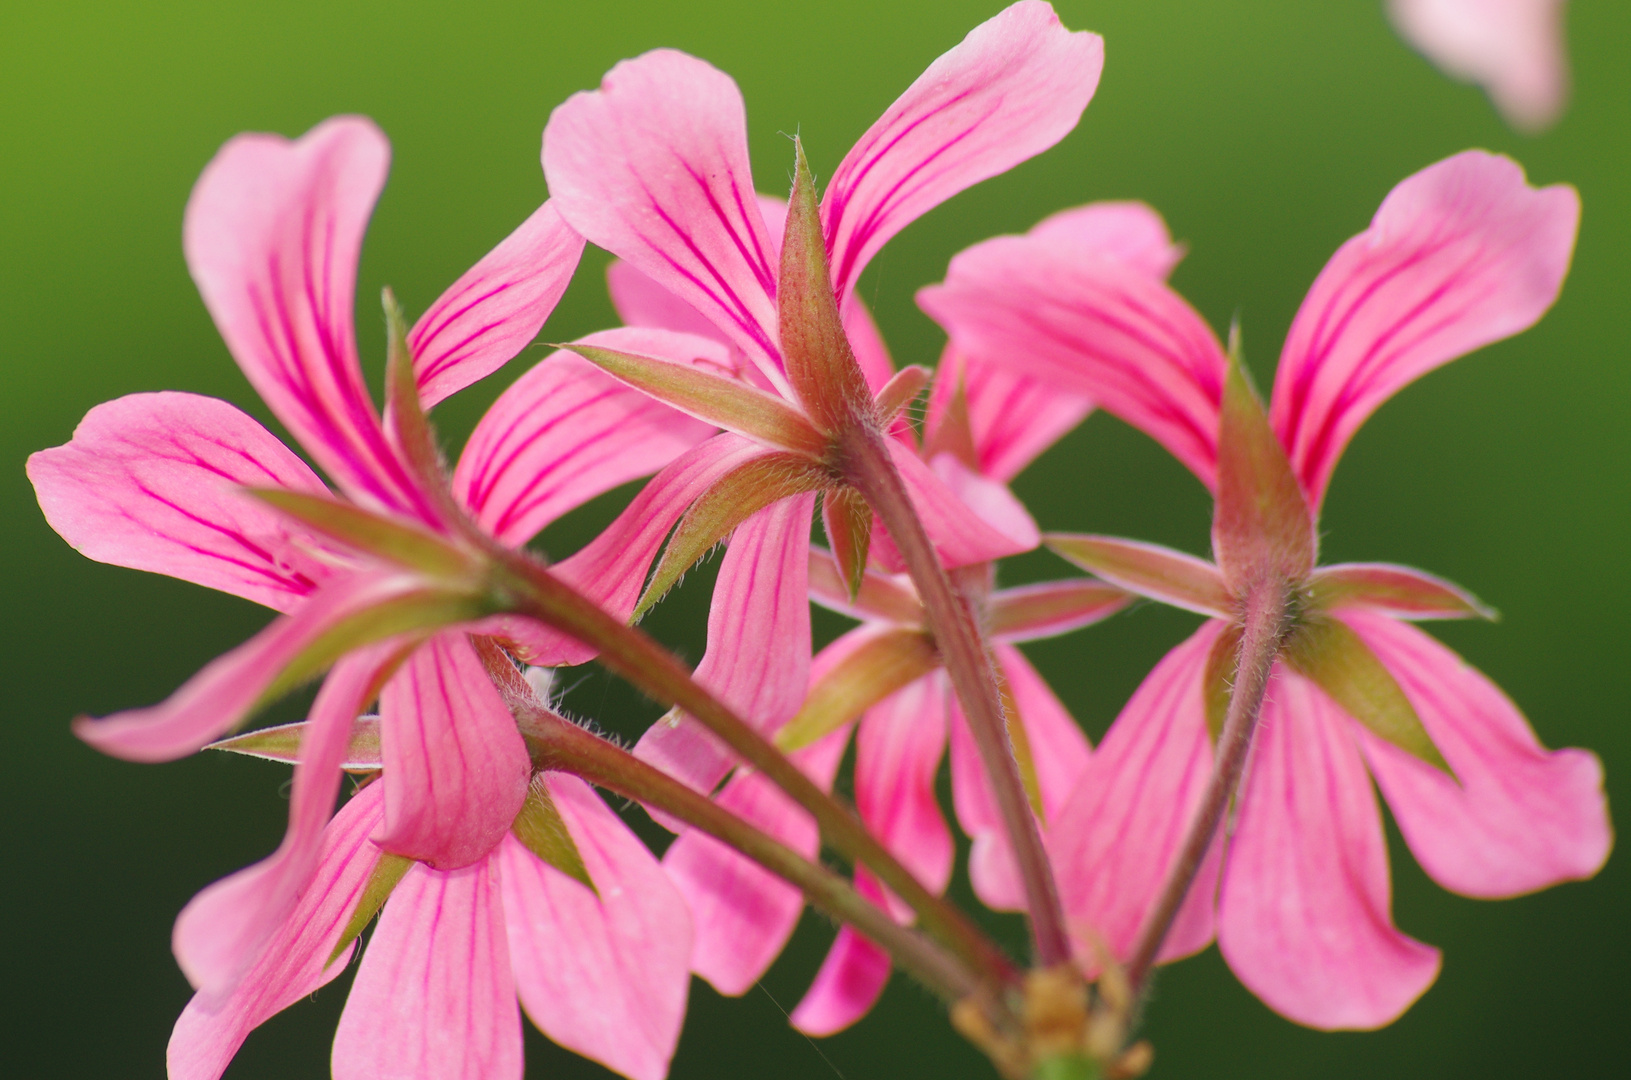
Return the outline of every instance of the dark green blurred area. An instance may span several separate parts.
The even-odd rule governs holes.
[[[197,173],[225,139],[244,129],[297,134],[334,112],[368,113],[394,141],[394,171],[371,228],[359,287],[361,348],[376,386],[384,348],[372,299],[386,282],[416,312],[544,197],[537,144],[550,108],[622,58],[662,44],[687,49],[730,71],[744,88],[760,188],[784,189],[795,129],[823,174],[926,64],[1000,6],[995,0],[898,3],[326,3],[7,6],[0,14],[0,342],[6,701],[0,791],[5,833],[0,1076],[161,1077],[168,1030],[190,992],[167,952],[170,920],[198,887],[271,851],[283,831],[285,770],[216,756],[146,767],[101,758],[70,736],[68,718],[154,702],[267,620],[263,610],[186,584],[84,561],[45,526],[21,469],[27,452],[64,441],[91,405],[133,391],[173,388],[223,396],[267,418],[206,317],[180,257],[181,211]],[[1512,135],[1476,89],[1448,82],[1391,34],[1377,0],[1061,0],[1065,22],[1106,35],[1105,79],[1080,128],[1053,152],[952,201],[903,233],[872,266],[863,285],[899,362],[933,362],[942,339],[911,299],[962,246],[1093,198],[1141,198],[1157,206],[1192,252],[1173,280],[1217,327],[1239,315],[1249,356],[1265,386],[1292,313],[1325,260],[1405,175],[1469,145],[1512,153],[1536,182],[1577,184],[1586,208],[1576,260],[1561,301],[1536,329],[1432,375],[1391,402],[1362,430],[1336,475],[1324,519],[1327,558],[1404,561],[1459,581],[1502,610],[1502,622],[1434,630],[1508,690],[1549,745],[1589,745],[1604,757],[1612,801],[1631,805],[1625,653],[1628,601],[1628,284],[1631,280],[1631,11],[1618,4],[1577,2],[1569,16],[1576,98],[1558,128],[1537,140]],[[1631,881],[1619,856],[1594,880],[1499,904],[1459,899],[1430,884],[1393,834],[1396,920],[1445,952],[1442,978],[1403,1020],[1381,1033],[1322,1035],[1283,1022],[1241,989],[1212,950],[1167,971],[1148,1019],[1158,1078],[1611,1076],[1626,1067]],[[923,993],[900,979],[863,1024],[816,1047],[784,1024],[831,934],[810,918],[760,990],[727,1002],[698,984],[674,1076],[991,1076]],[[1198,484],[1150,442],[1110,418],[1093,417],[1015,485],[1044,527],[1115,532],[1204,551],[1209,507]],[[1148,607],[1029,652],[1095,738],[1191,619]],[[253,1035],[228,1077],[321,1077],[348,976]],[[544,336],[559,341],[612,323],[594,252]],[[709,573],[698,573],[649,625],[693,660],[699,656]],[[589,674],[570,702],[614,729],[633,734],[653,711],[622,688]],[[540,348],[438,412],[455,447],[502,386],[544,353]],[[529,1034],[529,1076],[607,1075]],[[551,529],[543,546],[568,553],[616,509],[614,497]],[[1040,554],[1020,561],[1009,580],[1061,572]]]

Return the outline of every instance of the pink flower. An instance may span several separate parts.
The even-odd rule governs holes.
[[[489,541],[518,546],[561,513],[607,489],[660,468],[713,430],[624,387],[574,355],[557,356],[516,381],[477,427],[448,487],[437,464],[417,460],[400,392],[382,420],[365,388],[352,328],[353,287],[364,227],[385,178],[389,145],[368,120],[342,117],[323,123],[296,142],[269,135],[237,136],[208,165],[188,204],[184,234],[188,264],[231,352],[271,409],[332,479],[344,501],[334,501],[318,475],[256,422],[226,402],[184,393],[136,394],[92,409],[67,445],[33,455],[28,468],[47,519],[75,548],[100,561],[165,573],[266,604],[283,613],[259,635],[211,663],[163,704],[78,725],[80,736],[106,752],[138,760],[164,760],[190,753],[247,718],[259,704],[325,667],[349,647],[384,638],[341,657],[316,698],[295,775],[288,833],[275,855],[204,890],[180,915],[173,945],[188,980],[213,1000],[228,992],[309,879],[333,805],[352,720],[379,695],[385,778],[380,845],[449,871],[485,857],[507,832],[526,793],[531,764],[514,723],[456,623],[501,635],[522,655],[551,662],[582,658],[583,648],[520,620],[491,619],[461,554]],[[547,203],[436,301],[405,338],[419,394],[430,405],[498,368],[533,338],[574,272],[582,243]],[[384,517],[400,559],[351,548],[296,523],[244,489],[250,487],[348,513],[347,501]],[[723,351],[710,341],[655,331],[617,330],[606,343],[718,363]],[[593,559],[560,567],[562,575],[606,586]]]
[[[1567,186],[1532,189],[1510,159],[1469,151],[1423,170],[1393,189],[1368,230],[1341,247],[1316,281],[1293,324],[1279,365],[1264,437],[1279,448],[1310,540],[1298,624],[1274,669],[1231,831],[1216,844],[1160,954],[1166,961],[1200,949],[1216,934],[1223,955],[1245,984],[1282,1015],[1318,1028],[1373,1028],[1395,1019],[1436,977],[1439,954],[1392,926],[1386,849],[1371,780],[1379,784],[1414,855],[1435,881],[1466,896],[1506,897],[1596,873],[1612,844],[1598,760],[1583,750],[1545,751],[1518,710],[1483,676],[1404,620],[1485,613],[1467,593],[1418,571],[1375,563],[1314,568],[1316,514],[1338,456],[1361,422],[1392,393],[1432,368],[1531,326],[1555,300],[1568,267],[1578,220],[1578,196]],[[1209,727],[1226,697],[1241,584],[1233,570],[1151,545],[1084,536],[1055,540],[1057,548],[1120,585],[1212,617],[1153,670],[1104,739],[1051,830],[1050,847],[1085,958],[1097,938],[1125,958],[1182,841],[1213,763]],[[955,258],[945,284],[923,291],[920,300],[972,357],[1000,357],[1095,397],[1101,406],[1154,436],[1216,491],[1220,406],[1230,361],[1202,319],[1160,280],[1110,251],[1039,234],[994,239]]]
[[[340,974],[352,953],[356,935],[395,882],[359,968],[336,1034],[332,1061],[335,1080],[387,1077],[432,1080],[518,1080],[523,1075],[522,1036],[517,996],[535,1025],[554,1041],[635,1080],[660,1080],[666,1073],[682,1025],[689,979],[690,916],[655,859],[584,782],[561,773],[544,773],[533,782],[547,792],[572,838],[595,890],[539,859],[516,836],[506,836],[480,859],[455,871],[436,870],[423,863],[389,865],[375,840],[386,816],[381,783],[370,784],[353,797],[323,831],[312,882],[273,933],[243,980],[219,1003],[196,994],[176,1023],[167,1054],[170,1080],[216,1080],[251,1030]]]
[[[710,514],[719,524],[710,532],[697,525],[698,555],[735,528],[721,566],[698,680],[763,731],[773,731],[796,712],[807,690],[811,647],[807,601],[807,552],[817,490],[826,490],[829,525],[841,496],[819,454],[824,437],[819,402],[803,400],[784,361],[778,298],[782,207],[755,194],[748,162],[744,105],[734,81],[700,59],[661,49],[617,65],[596,91],[577,94],[555,111],[545,132],[543,160],[553,199],[572,228],[625,261],[612,275],[613,292],[630,322],[687,329],[729,342],[733,357],[706,393],[725,396],[755,417],[752,423],[697,410],[728,429],[661,472],[597,544],[635,572],[624,602],[633,605],[641,559],[689,509],[681,533]],[[1099,37],[1065,31],[1047,4],[1029,0],[1006,9],[933,64],[859,141],[828,184],[821,209],[826,252],[847,335],[873,395],[882,392],[892,373],[888,357],[854,291],[859,274],[883,244],[913,220],[961,190],[1047,149],[1073,128],[1096,86],[1103,55]],[[940,553],[949,565],[977,563],[1035,546],[1037,535],[1029,519],[990,522],[971,512],[907,446],[899,443],[895,458]],[[642,755],[702,790],[716,786],[734,762],[700,727],[684,720],[654,727],[641,744]],[[663,587],[685,567],[682,560],[657,572]]]
[[[1568,68],[1564,45],[1563,9],[1565,0],[1388,0],[1388,15],[1401,35],[1451,77],[1481,84],[1509,123],[1523,131],[1536,132],[1552,125],[1561,114],[1568,94]]]

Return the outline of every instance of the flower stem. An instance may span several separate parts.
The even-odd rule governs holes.
[[[1071,953],[1054,877],[1021,778],[1007,728],[994,665],[979,626],[965,598],[955,589],[910,501],[905,485],[889,454],[885,435],[869,425],[855,424],[840,435],[838,448],[842,471],[878,515],[892,537],[923,602],[928,622],[984,765],[1020,872],[1027,900],[1037,965],[1047,968],[1069,960]]]
[[[880,880],[916,912],[923,929],[950,947],[963,961],[994,986],[1013,982],[1017,977],[1007,956],[958,910],[926,889],[864,826],[855,815],[815,784],[773,745],[693,679],[688,669],[647,634],[614,618],[522,552],[497,551],[502,572],[498,586],[508,594],[511,609],[560,630],[599,650],[599,662],[663,705],[676,706],[689,713],[814,817],[825,841],[848,858],[871,869]]]
[[[1145,923],[1127,965],[1126,978],[1135,995],[1144,988],[1161,946],[1191,888],[1238,787],[1248,756],[1273,664],[1289,630],[1290,587],[1281,580],[1262,580],[1245,590],[1242,631],[1234,681],[1225,720],[1218,737],[1214,770],[1183,846]]]

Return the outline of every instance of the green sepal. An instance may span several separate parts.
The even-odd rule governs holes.
[[[1203,676],[1202,691],[1208,730],[1214,747],[1218,744],[1226,719],[1239,660],[1238,654],[1243,630],[1238,624],[1230,624],[1220,632],[1209,652]]]
[[[289,517],[351,548],[441,580],[469,580],[479,569],[479,559],[440,537],[414,526],[389,519],[328,496],[303,493],[280,488],[248,488],[248,493]]]
[[[1283,582],[1298,582],[1315,566],[1317,547],[1314,519],[1285,452],[1268,421],[1266,411],[1234,348],[1230,359],[1222,397],[1219,435],[1216,508],[1212,532],[1214,553],[1226,580],[1239,592],[1254,581],[1271,579]]]
[[[1069,562],[1132,593],[1198,613],[1221,618],[1234,618],[1236,603],[1221,571],[1211,562],[1159,545],[1104,536],[1053,533],[1043,535],[1044,544]]]
[[[818,459],[827,451],[828,441],[805,416],[776,396],[735,380],[676,363],[591,345],[571,344],[560,346],[575,353],[625,383],[685,413],[770,446]]]
[[[831,280],[820,211],[812,177],[800,141],[795,137],[795,176],[786,217],[777,290],[780,341],[787,378],[818,429],[829,434],[876,418],[873,398],[844,331]]]
[[[807,746],[845,725],[890,694],[934,670],[940,662],[931,638],[923,632],[907,629],[887,631],[865,642],[844,658],[812,688],[799,712],[775,734],[775,743],[781,750],[790,751]]]
[[[431,425],[421,403],[413,359],[407,340],[409,329],[399,304],[389,288],[382,289],[382,303],[387,325],[386,425],[417,476],[426,482],[426,490],[439,491],[447,487],[448,470]]]
[[[1480,618],[1493,621],[1498,619],[1498,612],[1484,604],[1474,595],[1451,582],[1412,568],[1381,563],[1353,563],[1316,568],[1307,582],[1307,594],[1310,608],[1329,611],[1351,606],[1380,611],[1401,619],[1437,619]]]
[[[1004,714],[1006,732],[1024,790],[1033,813],[1039,821],[1045,821],[1044,808],[1034,756],[1018,703],[1006,678],[1000,678],[999,683],[1000,696]]]
[[[338,942],[325,963],[325,968],[334,963],[361,934],[369,922],[381,909],[398,883],[414,863],[413,859],[383,851],[366,884],[361,897]]]
[[[858,597],[864,580],[870,543],[873,513],[870,507],[855,489],[845,486],[827,489],[823,496],[823,521],[835,560],[852,602]]]
[[[900,412],[916,400],[931,378],[931,371],[919,365],[910,365],[897,372],[878,392],[875,399],[880,425],[888,426]]]
[[[834,482],[824,467],[800,455],[775,452],[752,459],[721,478],[692,504],[669,540],[662,557],[632,616],[636,621],[671,589],[689,568],[751,515],[787,497],[826,488]]]
[[[1282,653],[1290,668],[1317,684],[1342,709],[1378,737],[1454,777],[1452,771],[1394,677],[1356,633],[1338,618],[1308,617],[1292,632]]]
[[[998,591],[990,595],[986,605],[986,632],[1005,641],[1037,640],[1093,624],[1125,608],[1134,598],[1132,594],[1115,585],[1089,578],[1049,582]]]
[[[299,763],[307,722],[303,721],[259,729],[206,745],[204,749],[227,751],[257,758],[291,764]],[[379,716],[360,716],[353,721],[342,769],[353,772],[372,771],[382,768]]]
[[[1069,1053],[1047,1058],[1038,1063],[1030,1074],[1030,1080],[1101,1080],[1103,1073],[1098,1063],[1091,1058],[1083,1055]]]
[[[511,833],[542,861],[584,885],[600,897],[579,850],[547,787],[541,772],[533,776],[526,799],[512,826]]]

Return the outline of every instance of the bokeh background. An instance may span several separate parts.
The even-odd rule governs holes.
[[[1000,6],[997,0],[765,3],[688,0],[443,4],[342,0],[254,5],[7,4],[0,15],[0,548],[4,553],[4,727],[0,731],[0,1073],[8,1077],[160,1077],[170,1025],[190,992],[167,952],[171,918],[199,886],[270,851],[284,827],[287,770],[218,754],[156,767],[110,761],[72,739],[68,719],[156,701],[268,618],[246,601],[81,559],[44,525],[22,470],[27,452],[65,441],[86,409],[118,394],[166,387],[219,395],[269,419],[226,353],[188,279],[179,244],[182,209],[196,174],[224,140],[243,129],[297,134],[338,111],[371,114],[394,140],[394,171],[369,233],[359,290],[362,353],[377,387],[384,348],[372,299],[387,282],[417,312],[543,198],[538,136],[551,107],[623,58],[662,44],[687,49],[732,72],[744,89],[760,187],[785,191],[795,129],[822,175],[926,64]],[[863,284],[899,362],[933,362],[942,338],[911,300],[964,245],[1093,198],[1147,199],[1191,247],[1174,283],[1220,328],[1236,315],[1263,385],[1297,304],[1324,261],[1406,174],[1471,145],[1514,154],[1536,182],[1577,184],[1586,208],[1576,260],[1561,301],[1537,329],[1430,376],[1387,405],[1362,430],[1337,473],[1324,520],[1328,556],[1415,563],[1466,585],[1503,611],[1499,625],[1441,625],[1436,632],[1506,687],[1550,745],[1589,745],[1604,757],[1613,801],[1626,807],[1631,757],[1625,653],[1628,606],[1628,284],[1631,280],[1631,8],[1578,0],[1568,13],[1576,97],[1560,125],[1537,139],[1513,135],[1476,89],[1448,82],[1393,35],[1376,0],[1059,0],[1067,24],[1105,34],[1108,66],[1082,126],[1054,151],[952,201],[909,228],[870,268]],[[1405,930],[1446,950],[1442,978],[1400,1022],[1376,1034],[1315,1034],[1275,1017],[1236,983],[1213,950],[1166,971],[1148,1021],[1157,1078],[1611,1076],[1629,1059],[1628,874],[1622,853],[1594,880],[1499,904],[1453,897],[1428,882],[1392,833],[1396,919]],[[818,1046],[784,1022],[820,958],[831,929],[808,917],[787,954],[745,999],[723,1000],[698,982],[673,1075],[810,1077],[991,1076],[924,993],[898,977],[868,1020]],[[1045,527],[1122,533],[1204,552],[1209,507],[1199,486],[1149,441],[1109,417],[1094,417],[1015,485]],[[1096,739],[1156,658],[1190,631],[1191,617],[1147,607],[1029,652]],[[252,1035],[229,1077],[321,1077],[349,974]],[[572,673],[570,703],[615,730],[637,732],[654,710],[602,676]],[[594,251],[544,335],[559,341],[612,322]],[[699,656],[709,572],[700,573],[647,624],[693,660]],[[539,348],[438,412],[444,436],[457,447],[489,400],[543,350]],[[624,491],[590,506],[541,538],[546,551],[570,552],[615,511]],[[606,1076],[528,1030],[529,1076]],[[1039,554],[1004,571],[1013,582],[1062,570]],[[1017,920],[991,920],[1016,945]]]

